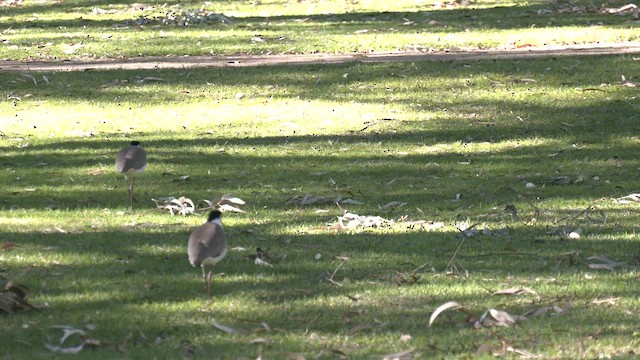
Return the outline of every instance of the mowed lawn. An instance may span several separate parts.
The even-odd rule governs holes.
[[[640,41],[637,8],[628,7],[629,2],[617,0],[595,3],[589,1],[557,2],[510,0],[480,1],[386,0],[324,0],[192,1],[162,1],[38,0],[5,0],[0,3],[0,59],[41,60],[91,59],[148,56],[309,54],[318,53],[424,52],[453,50],[512,49],[547,46],[622,44]]]
[[[39,358],[112,358],[316,359],[537,357],[546,358],[635,357],[640,351],[639,306],[638,173],[640,55],[613,55],[470,61],[430,61],[178,69],[45,72],[0,72],[0,205],[0,285],[11,281],[29,288],[27,302],[34,307],[7,313],[8,290],[0,294],[0,355],[6,359]],[[244,200],[243,213],[224,212],[223,220],[229,243],[229,254],[214,268],[213,301],[209,304],[199,271],[188,264],[186,246],[190,230],[206,221],[206,209],[183,217],[158,208],[153,199],[186,197],[199,204],[231,194]],[[130,210],[126,183],[114,166],[116,152],[136,139],[148,153],[149,167],[136,183],[136,202]],[[233,17],[255,11],[258,22],[271,11],[295,18],[307,16],[298,6],[320,7],[324,2],[292,2],[281,8],[266,1],[261,4],[219,2],[220,12]],[[62,20],[62,9],[130,9],[131,3],[64,2],[9,7],[12,17],[38,9]],[[84,14],[41,31],[55,33],[66,26],[86,25],[86,32],[103,31]],[[15,45],[17,36],[31,36],[26,25],[3,30],[3,37]],[[496,23],[506,3],[477,3]],[[37,52],[36,40],[24,40],[24,53],[51,60],[56,53]],[[380,226],[368,227],[343,217],[346,210]],[[334,13],[359,17],[362,1]],[[107,46],[96,44],[95,57],[117,55]],[[429,5],[429,16],[441,15],[428,4],[411,3],[397,13]],[[2,57],[25,59],[6,42]],[[146,55],[189,53],[170,46],[168,52],[142,51]],[[453,300],[458,304],[438,314],[438,307]],[[393,9],[383,8],[371,16],[382,17]],[[75,51],[69,58],[94,56]],[[515,4],[525,6],[547,8],[548,4]],[[169,25],[152,31],[175,31]],[[606,15],[585,11],[585,17]],[[236,6],[237,14],[221,6]]]
[[[548,357],[624,356],[638,352],[637,202],[616,200],[637,190],[637,95],[637,57],[620,56],[519,60],[286,66],[184,70],[35,73],[2,73],[0,79],[7,101],[2,103],[2,277],[30,287],[29,302],[39,309],[3,315],[2,352],[11,358],[54,356],[46,345],[74,348],[83,344],[80,357],[266,357],[378,357],[410,350],[409,357],[461,357],[508,352],[509,347]],[[208,305],[198,269],[189,267],[185,242],[191,229],[204,221],[204,214],[182,217],[157,210],[152,198],[187,196],[194,201],[217,198],[230,193],[246,201],[245,213],[226,213],[224,219],[230,244],[229,254],[215,269],[213,304]],[[135,138],[149,153],[149,168],[137,182],[137,205],[129,211],[126,184],[113,167],[115,152]],[[448,310],[428,325],[432,311],[447,301],[456,301],[477,316],[492,308],[520,316],[532,311],[544,314],[510,326],[473,327],[465,315]],[[328,230],[342,213],[341,207],[361,216],[377,216],[394,221],[390,227]],[[255,265],[256,247],[266,251],[269,265]],[[60,343],[63,325],[83,330]],[[508,295],[493,295],[497,290],[521,289]],[[232,328],[231,334],[216,328],[212,322]],[[310,202],[310,196],[323,197],[327,202]]]

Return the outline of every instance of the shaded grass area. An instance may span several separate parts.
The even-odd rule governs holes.
[[[218,2],[206,4],[192,1],[131,3],[65,1],[53,4],[27,3],[23,6],[7,7],[0,19],[4,43],[0,50],[0,58],[27,60],[32,59],[53,59],[182,55],[278,54],[323,53],[356,53],[397,51],[508,48],[532,46],[638,41],[637,21],[629,21],[630,17],[606,13],[605,8],[619,8],[627,3],[620,1],[612,1],[596,6],[586,0],[569,4],[521,1],[484,1],[461,3],[399,1],[391,3],[380,1],[355,2],[333,1],[301,1],[297,2],[263,1],[258,4],[247,2]],[[162,20],[195,11],[210,12],[227,15],[232,21],[211,21],[207,23],[184,26],[165,24]]]
[[[100,358],[147,357],[160,352],[168,357],[248,357],[283,358],[296,356],[370,358],[414,348],[414,356],[468,358],[484,345],[497,354],[507,345],[547,357],[631,356],[638,353],[637,204],[622,205],[611,200],[637,191],[638,89],[622,85],[621,75],[638,82],[638,60],[633,55],[508,61],[387,63],[183,70],[80,72],[40,74],[1,73],[0,90],[9,100],[1,104],[0,241],[17,243],[18,247],[0,251],[0,274],[32,288],[31,302],[42,310],[4,316],[0,347],[6,357],[51,357],[44,343],[55,344],[62,334],[51,325],[81,326],[99,345],[81,350],[80,355]],[[213,304],[207,306],[199,271],[188,266],[185,246],[190,229],[204,221],[204,217],[173,217],[155,211],[150,198],[185,195],[195,200],[215,198],[230,192],[248,201],[245,214],[224,214],[231,250],[216,268]],[[519,314],[548,305],[563,310],[507,328],[469,328],[460,313],[443,314],[431,328],[427,324],[430,313],[440,304],[454,299],[479,315],[491,307]],[[364,204],[346,206],[351,212],[397,220],[391,228],[334,232],[319,229],[341,213],[332,203],[301,207],[286,200],[306,194],[358,199]],[[132,139],[140,140],[149,153],[150,167],[137,183],[139,204],[130,213],[124,181],[112,170],[115,151]],[[589,256],[601,255],[629,264],[613,271],[589,269]],[[400,219],[443,221],[446,226],[432,231],[410,229]],[[467,222],[495,234],[462,237],[457,227]],[[255,265],[250,258],[257,247],[268,250],[273,267]],[[503,297],[491,295],[494,291],[514,287],[530,287],[536,293]],[[212,327],[212,320],[240,331],[234,336]],[[561,232],[582,228],[581,240],[568,240]],[[519,210],[519,222],[504,208],[509,204]],[[570,183],[554,185],[552,179],[565,175]],[[383,207],[391,201],[407,202],[402,208]]]

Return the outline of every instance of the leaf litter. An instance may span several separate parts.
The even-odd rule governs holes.
[[[198,201],[197,206],[191,199],[184,196],[177,198],[173,196],[163,197],[156,199],[152,199],[155,203],[158,210],[163,211],[167,211],[172,215],[180,214],[184,216],[189,215],[194,215],[201,211],[216,210],[242,213],[246,212],[238,207],[241,205],[245,205],[245,201],[239,198],[229,194],[223,195],[216,203],[207,199]]]
[[[363,205],[364,203],[360,201],[350,198],[343,199],[342,196],[339,195],[335,197],[328,197],[315,195],[308,193],[304,195],[297,195],[289,198],[286,202],[286,204],[291,205],[307,206],[321,204],[333,203],[337,204],[356,205]]]
[[[604,256],[598,256],[592,256],[586,259],[590,262],[587,266],[591,269],[601,269],[608,270],[612,272],[621,267],[626,267],[628,263],[621,261],[616,261],[608,258]]]
[[[29,289],[25,286],[15,283],[12,281],[8,281],[5,285],[3,290],[0,291],[0,310],[8,314],[12,314],[18,311],[31,310],[39,310],[27,302],[28,299]]]
[[[465,324],[474,328],[496,327],[497,326],[508,327],[527,320],[545,315],[551,310],[553,311],[552,315],[559,315],[567,311],[567,309],[563,309],[556,305],[548,306],[543,306],[534,310],[529,311],[521,315],[514,314],[509,312],[492,308],[485,311],[479,316],[466,308],[461,304],[455,301],[448,301],[435,309],[432,313],[429,320],[429,326],[431,327],[436,319],[443,313],[453,311],[460,312],[466,315],[465,320],[461,324]],[[512,294],[516,294],[523,293],[516,290],[508,290]]]
[[[67,325],[55,325],[50,327],[53,329],[60,329],[64,332],[56,346],[45,342],[45,347],[52,352],[63,354],[77,354],[84,349],[85,345],[96,346],[102,346],[102,341],[89,337],[86,331],[83,329]],[[81,344],[74,346],[64,346],[68,339],[75,339],[79,338]],[[95,325],[89,324],[84,327],[88,330],[92,330],[95,329]]]
[[[354,213],[349,212],[348,210],[344,210],[342,215],[337,217],[338,222],[330,225],[330,229],[337,230],[348,230],[362,228],[377,228],[390,227],[393,222],[394,221],[383,218],[379,216],[365,215],[362,216]]]

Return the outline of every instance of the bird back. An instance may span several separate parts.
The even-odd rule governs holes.
[[[189,238],[188,245],[188,251],[189,261],[192,266],[200,266],[202,262],[209,258],[216,259],[223,257],[226,251],[227,243],[223,228],[219,224],[211,223],[206,223],[194,229]]]
[[[139,171],[144,170],[147,164],[147,160],[146,153],[143,149],[138,146],[129,146],[119,151],[116,157],[116,168],[118,172],[124,173],[128,173],[132,171]]]

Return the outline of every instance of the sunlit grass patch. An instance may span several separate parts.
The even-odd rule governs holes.
[[[34,59],[51,60],[112,57],[259,54],[353,53],[477,49],[510,49],[528,47],[638,42],[637,21],[631,21],[631,14],[615,15],[606,10],[620,8],[619,2],[610,2],[596,6],[582,1],[572,5],[519,1],[483,1],[470,3],[397,1],[392,3],[381,1],[344,2],[345,1],[313,1],[218,2],[214,4],[189,1],[159,3],[107,4],[79,2],[67,2],[59,4],[43,4],[25,1],[16,6],[6,6],[0,18],[3,31],[3,45],[0,49],[0,58],[23,60]]]

